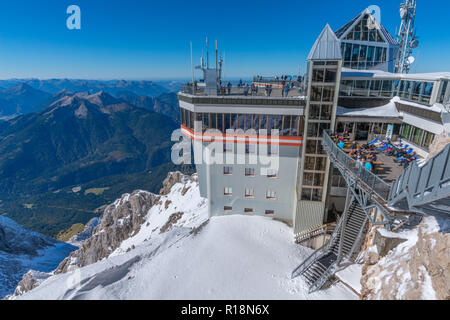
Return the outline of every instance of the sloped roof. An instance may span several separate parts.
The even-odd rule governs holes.
[[[347,23],[342,27],[336,31],[336,35],[339,39],[343,40],[343,38],[349,30],[351,28],[355,25],[368,14],[371,15],[377,28],[379,29],[386,40],[389,44],[394,45],[399,45],[399,44],[392,36],[387,30],[371,13],[369,9],[365,9],[359,14],[357,16]]]
[[[327,24],[316,41],[309,54],[307,60],[341,60],[342,58],[341,47],[339,39],[336,36],[329,25]]]

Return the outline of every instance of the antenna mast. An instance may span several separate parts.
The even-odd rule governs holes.
[[[415,21],[416,10],[417,0],[404,0],[400,7],[401,25],[399,31],[397,35],[397,41],[399,42],[400,46],[398,58],[396,64],[395,73],[409,73],[411,64],[414,62],[414,58],[412,57],[412,53],[413,49],[417,48],[419,44],[418,37],[416,36]]]

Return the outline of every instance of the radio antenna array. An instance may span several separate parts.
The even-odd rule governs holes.
[[[409,73],[411,65],[414,61],[412,54],[413,49],[417,48],[419,44],[418,38],[416,35],[415,22],[416,8],[417,4],[417,0],[404,0],[400,7],[401,24],[397,36],[397,40],[400,45],[399,53],[396,65],[395,71],[398,73]]]

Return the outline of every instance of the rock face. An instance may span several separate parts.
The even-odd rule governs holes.
[[[382,245],[378,255],[374,246],[371,247],[365,252],[363,274],[361,281],[362,289],[362,298],[369,300],[408,300],[439,299],[446,300],[450,299],[450,237],[447,226],[449,221],[439,221],[432,217],[427,217],[415,229],[396,234],[378,235],[377,238],[393,238],[385,241],[378,240]],[[380,258],[382,252],[385,256]]]
[[[163,187],[160,192],[159,196],[145,191],[135,191],[130,194],[126,194],[112,204],[105,207],[102,216],[99,220],[93,220],[86,226],[86,230],[76,236],[78,240],[84,241],[80,245],[79,250],[75,251],[61,263],[55,271],[54,274],[64,273],[83,266],[89,265],[109,256],[114,250],[118,248],[123,241],[138,233],[145,220],[147,212],[156,204],[160,203],[160,195],[167,195],[175,184],[186,181],[193,178],[182,174],[181,172],[171,172],[163,182]],[[181,217],[182,213],[172,216],[168,224],[173,224]]]
[[[38,286],[43,281],[48,278],[52,274],[36,271],[31,270],[25,274],[22,279],[17,286],[14,292],[14,296],[19,296],[33,289]],[[7,300],[10,297],[6,297]]]
[[[77,234],[70,238],[68,242],[79,247],[83,241],[89,239],[92,235],[95,229],[100,223],[100,218],[96,217],[89,221],[81,232]]]
[[[125,240],[139,231],[148,210],[158,201],[159,197],[151,193],[143,191],[136,191],[131,194],[126,194],[112,204],[106,207],[102,216],[100,223],[95,229],[93,235],[81,245],[80,249],[74,252],[59,265],[54,274],[69,272],[75,268],[86,266],[107,257]]]
[[[169,173],[165,180],[163,182],[163,187],[160,191],[160,195],[166,195],[170,193],[172,187],[177,183],[183,182],[182,181],[185,176],[180,172],[178,170],[177,172],[173,172]]]

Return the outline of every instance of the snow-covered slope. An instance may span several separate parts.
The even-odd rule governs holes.
[[[22,227],[10,219],[0,215],[0,299],[6,295],[12,293],[24,274],[30,270],[34,270],[44,272],[49,272],[56,268],[61,261],[72,251],[77,248],[70,245],[28,230]]]
[[[207,201],[199,196],[198,179],[194,176],[182,178],[165,185],[162,194],[152,200],[153,205],[148,209],[140,227],[135,230],[105,257],[96,262],[78,268],[79,260],[83,260],[82,254],[74,255],[66,261],[71,265],[62,273],[54,275],[45,280],[36,288],[17,298],[22,299],[353,299],[358,298],[345,287],[338,285],[328,290],[308,295],[306,285],[301,278],[290,279],[292,270],[306,257],[310,254],[311,250],[294,244],[291,228],[281,222],[262,217],[241,216],[207,217]],[[103,220],[94,232],[93,239],[113,230],[121,223],[126,226],[133,217],[126,216],[119,222],[114,219],[110,221],[116,227],[107,229]],[[117,208],[124,206],[133,199],[131,194],[114,203]],[[87,247],[84,252],[90,252]]]

